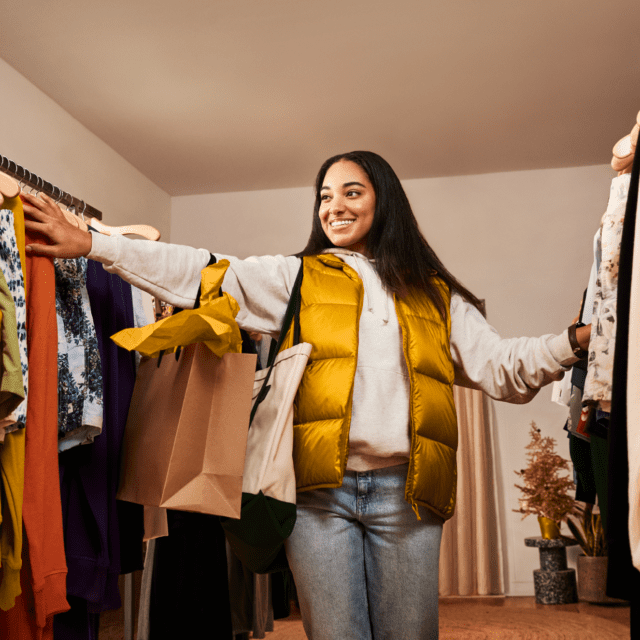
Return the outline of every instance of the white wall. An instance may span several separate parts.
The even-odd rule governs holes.
[[[171,209],[171,242],[190,245],[240,257],[280,253],[286,255],[298,252],[305,246],[310,231],[314,198],[312,187],[173,197]]]
[[[561,332],[577,314],[591,266],[593,237],[606,206],[613,171],[606,165],[597,166],[404,181],[404,185],[423,232],[446,266],[474,293],[487,301],[488,319],[504,337]],[[312,187],[292,189],[179,197],[172,198],[171,240],[241,257],[258,254],[293,253],[303,248],[309,233],[313,199]],[[525,451],[530,421],[535,421],[545,434],[557,438],[560,454],[569,459],[568,444],[563,428],[567,410],[550,402],[551,389],[547,386],[528,406],[494,403],[497,486],[506,567],[505,586],[508,595],[533,595],[532,571],[539,566],[537,550],[524,547],[524,537],[539,535],[537,521],[531,516],[523,521],[511,510],[518,507],[515,471],[526,465]],[[571,563],[577,552],[570,552]]]
[[[158,187],[4,61],[0,59],[0,86],[2,93],[0,104],[0,153],[47,181],[102,211],[105,224],[113,225],[138,224],[150,224],[159,229],[163,240],[169,240],[170,196]]]

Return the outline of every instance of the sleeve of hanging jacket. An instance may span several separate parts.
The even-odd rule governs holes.
[[[547,334],[540,337],[502,338],[475,307],[466,301],[457,293],[451,297],[451,342],[450,347],[455,369],[455,383],[462,386],[480,390],[494,399],[522,405],[532,400],[543,386],[561,378],[577,359],[571,350],[567,329],[560,335]]]
[[[184,308],[193,308],[200,281],[201,271],[208,265],[211,253],[205,249],[197,249],[187,246],[143,240],[134,240],[121,236],[106,236],[92,231],[92,248],[87,258],[101,262],[107,272],[116,274],[129,283],[168,303]],[[214,254],[217,260],[227,259],[230,263],[223,284],[223,290],[235,298],[241,308],[236,319],[241,328],[247,331],[276,336],[279,332],[290,295],[300,264],[300,259],[293,256],[264,256],[242,259],[220,254]]]

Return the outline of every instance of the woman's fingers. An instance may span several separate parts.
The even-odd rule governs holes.
[[[40,234],[47,235],[48,224],[34,220],[25,217],[24,223],[27,230]]]
[[[63,257],[58,255],[58,248],[53,245],[44,244],[40,243],[32,243],[34,244],[27,245],[26,249],[29,254],[47,256],[55,258],[58,257]]]
[[[44,200],[42,198],[23,193],[22,195],[23,207],[25,213],[36,220],[43,222],[47,222],[51,220],[56,220],[58,217],[52,209],[51,205]]]
[[[26,247],[29,253],[62,258],[73,258],[86,255],[91,251],[91,233],[82,230],[68,221],[56,202],[44,194],[41,194],[37,197],[23,193],[23,206],[25,213],[30,217],[25,217],[25,228],[38,234],[46,240],[47,244],[32,243]]]
[[[47,214],[33,204],[29,201],[23,199],[23,209],[26,214],[34,219],[43,221],[48,218]]]
[[[92,246],[92,237],[90,232],[80,230],[69,225],[70,231],[62,234],[55,230],[51,232],[47,229],[48,225],[40,225],[40,228],[32,228],[45,237],[50,243],[44,244],[35,242],[26,246],[27,251],[34,254],[45,255],[58,258],[74,258],[85,256],[90,253]]]
[[[22,193],[23,207],[25,212],[42,221],[46,216],[58,220],[64,220],[64,215],[56,203],[45,194],[41,194],[37,197],[27,193]]]

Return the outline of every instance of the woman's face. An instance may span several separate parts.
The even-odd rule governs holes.
[[[356,163],[343,160],[335,163],[327,170],[320,193],[319,217],[325,234],[334,245],[367,255],[366,242],[374,217],[376,198],[373,187],[365,171]]]

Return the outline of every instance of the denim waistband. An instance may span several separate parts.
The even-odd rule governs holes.
[[[408,470],[409,462],[403,464],[366,471],[361,471],[345,470],[345,477],[357,478],[366,476],[371,477],[388,477],[399,476],[406,477]]]

